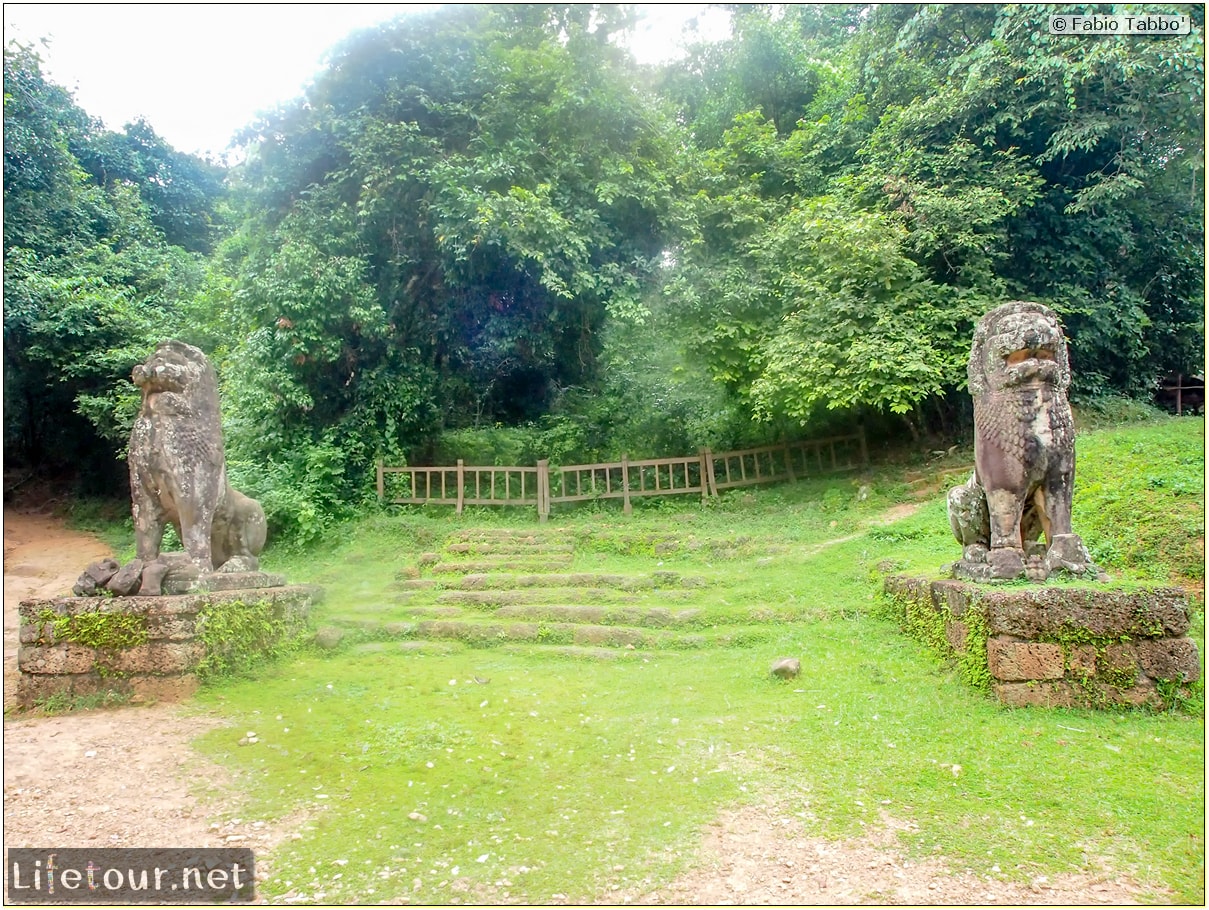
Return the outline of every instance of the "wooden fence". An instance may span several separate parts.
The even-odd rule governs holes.
[[[622,499],[624,512],[628,515],[633,510],[631,501],[634,497],[698,493],[704,503],[710,493],[708,474],[708,449],[695,456],[630,461],[625,455],[620,462],[563,466],[547,472],[549,483],[548,503],[587,501],[599,499]]]
[[[379,499],[385,501],[389,492],[391,504],[453,504],[460,515],[466,505],[538,506],[540,511],[545,502],[543,461],[537,467],[467,466],[460,459],[455,467],[388,467],[379,462],[377,469],[377,486]]]
[[[547,521],[553,504],[609,499],[622,499],[624,512],[630,514],[635,497],[698,494],[703,502],[723,490],[860,469],[869,465],[864,431],[855,434],[721,453],[703,449],[695,456],[637,460],[625,456],[618,462],[550,467],[548,460],[540,460],[535,467],[503,466],[467,466],[460,459],[454,467],[392,467],[377,463],[377,490],[379,501],[395,504],[424,504],[453,505],[459,515],[467,505],[536,506],[540,521]]]

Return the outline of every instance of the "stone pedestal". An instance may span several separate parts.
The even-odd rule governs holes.
[[[161,591],[163,595],[174,595],[216,592],[226,592],[250,589],[277,588],[285,585],[284,575],[256,571],[238,572],[215,572],[199,573],[193,566],[171,567],[162,580]]]
[[[24,601],[19,605],[18,702],[26,707],[53,696],[83,697],[112,692],[135,701],[172,700],[193,694],[199,683],[197,671],[208,651],[201,631],[208,613],[251,605],[270,610],[284,637],[303,633],[311,605],[322,598],[323,589],[313,585],[280,585],[172,596],[72,597]]]
[[[905,629],[957,661],[968,681],[987,688],[1006,705],[1109,707],[1117,705],[1165,706],[1172,699],[1188,695],[1188,685],[1200,679],[1201,669],[1197,645],[1185,636],[1189,626],[1188,598],[1182,589],[1167,586],[1132,591],[1060,586],[1017,588],[982,586],[961,581],[894,576],[885,579],[884,592]]]

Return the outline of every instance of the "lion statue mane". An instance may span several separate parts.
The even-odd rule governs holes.
[[[956,539],[963,545],[963,559],[954,567],[957,575],[978,580],[1029,578],[1041,582],[1057,571],[1100,576],[1080,538],[1071,531],[1071,512],[1075,470],[1074,423],[1067,395],[1071,375],[1067,343],[1055,313],[1043,304],[1013,300],[987,313],[976,326],[968,368],[968,385],[974,404],[975,470],[969,481],[948,493],[949,519]]]
[[[142,405],[132,430],[129,447],[129,467],[137,556],[146,563],[158,560],[164,531],[168,524],[174,525],[191,562],[201,571],[255,571],[258,567],[258,556],[264,546],[267,528],[261,505],[230,487],[227,482],[216,375],[206,356],[197,348],[175,340],[160,343],[152,356],[132,371],[132,382],[142,390]]]

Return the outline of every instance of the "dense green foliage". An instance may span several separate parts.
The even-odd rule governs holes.
[[[34,51],[12,44],[5,53],[5,449],[14,463],[49,472],[74,465],[109,486],[138,401],[128,371],[167,335],[201,345],[221,375],[232,482],[264,502],[275,531],[308,539],[369,494],[373,459],[420,462],[457,456],[575,459],[690,452],[867,422],[875,433],[960,436],[969,427],[964,368],[974,321],[1003,299],[1039,299],[1059,311],[1070,334],[1076,395],[1147,395],[1165,374],[1203,372],[1204,8],[1169,6],[1193,17],[1191,36],[1079,39],[1047,34],[1048,5],[736,5],[730,39],[691,48],[683,61],[642,68],[623,49],[635,10],[615,5],[450,6],[348,35],[303,95],[263,114],[240,138],[245,161],[227,172],[172,149],[144,122],[107,132],[42,75]]]
[[[1088,41],[1048,35],[1044,23],[1051,9],[1025,6],[881,6],[859,12],[806,6],[784,7],[773,52],[766,11],[750,8],[741,13],[730,48],[704,47],[670,86],[682,89],[683,108],[700,118],[700,138],[715,136],[720,126],[690,75],[701,72],[708,86],[724,81],[750,104],[706,151],[694,178],[696,225],[669,293],[716,376],[751,395],[757,415],[781,413],[808,425],[817,408],[871,408],[902,412],[961,388],[973,319],[1004,298],[1051,303],[1064,317],[1071,337],[1077,393],[1143,392],[1168,371],[1195,369],[1203,347],[1203,56],[1202,34],[1168,42]],[[760,91],[774,91],[776,80],[751,78],[751,67],[774,59],[801,72],[794,117]]]
[[[4,67],[4,446],[12,461],[52,473],[71,467],[103,488],[113,488],[114,457],[124,449],[138,401],[129,374],[161,337],[198,338],[191,326],[207,270],[206,262],[223,181],[219,169],[171,149],[144,123],[129,124],[122,134],[106,131],[76,106],[66,91],[44,80],[36,53],[15,44],[6,49]]]

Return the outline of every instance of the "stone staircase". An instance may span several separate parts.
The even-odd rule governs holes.
[[[413,649],[427,643],[473,647],[538,648],[559,654],[616,657],[658,650],[679,650],[754,644],[778,634],[777,624],[806,618],[791,611],[747,610],[719,606],[717,594],[727,580],[662,570],[628,573],[591,571],[589,559],[578,559],[573,540],[555,530],[475,529],[451,533],[438,552],[423,553],[399,573],[382,602],[362,605],[355,613],[329,616],[327,620],[350,634],[366,650],[380,650],[385,642],[397,641]]]

